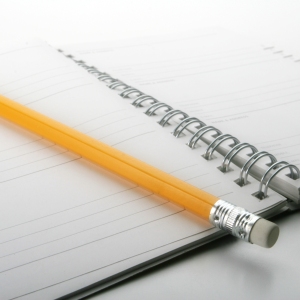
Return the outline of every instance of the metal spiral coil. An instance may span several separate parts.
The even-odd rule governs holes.
[[[257,193],[255,193],[255,196],[261,200],[266,198],[268,197],[267,193],[268,189],[268,187],[272,179],[280,172],[284,169],[289,168],[290,170],[290,176],[292,179],[296,179],[300,178],[300,170],[294,165],[287,163],[289,162],[283,161],[278,161],[280,162],[276,162],[269,167],[269,169],[265,172],[260,181],[259,189]],[[266,179],[268,174],[274,169],[276,170],[270,177],[265,184],[265,188],[263,193],[262,189],[265,180]],[[295,169],[295,174],[294,172]]]
[[[197,118],[191,117],[186,113],[158,100],[119,80],[104,72],[99,71],[96,67],[90,66],[85,62],[81,60],[77,60],[74,56],[68,54],[64,54],[62,50],[57,50],[62,54],[71,59],[79,66],[83,68],[90,73],[97,77],[99,81],[105,82],[110,89],[121,91],[119,96],[133,100],[131,104],[137,108],[140,107],[149,106],[144,113],[148,116],[156,115],[157,110],[163,111],[163,116],[158,123],[163,127],[168,124],[169,121],[176,116],[181,115],[180,122],[172,133],[177,138],[181,136],[184,130],[190,131],[193,135],[187,144],[191,149],[195,149],[199,140],[201,140],[206,133],[211,132],[215,132],[215,138],[208,146],[205,152],[202,156],[208,160],[212,159],[214,151],[225,141],[231,139],[234,143],[231,148],[224,157],[222,164],[218,169],[226,174],[230,169],[230,163],[237,154],[244,149],[250,148],[252,152],[251,156],[244,164],[240,171],[240,176],[235,182],[241,186],[248,183],[247,179],[250,170],[257,161],[264,157],[269,157],[271,161],[271,165],[265,172],[260,181],[259,191],[255,195],[261,199],[267,197],[267,191],[271,180],[282,170],[288,168],[290,169],[290,177],[294,179],[300,178],[300,171],[296,166],[283,161],[277,162],[276,158],[271,154],[265,151],[258,151],[257,148],[247,143],[242,143],[236,138],[229,134],[224,134],[218,129],[213,126],[209,126]],[[244,212],[239,208],[233,208],[228,204],[224,204],[225,201],[221,200],[223,204],[216,207],[217,214],[216,215],[220,220],[213,220],[217,224],[224,227],[227,231],[234,231],[237,225],[240,229],[239,233],[240,237],[245,230],[247,238],[247,233],[249,221],[244,221],[248,218],[252,219]],[[193,124],[197,125],[193,127],[198,129],[195,133],[187,128]],[[265,182],[272,170],[275,170],[266,183]],[[263,184],[265,185],[264,193],[262,190]]]
[[[278,160],[273,155],[265,151],[259,151],[261,152],[257,152],[250,157],[243,166],[240,171],[240,175],[238,180],[235,181],[238,185],[243,186],[247,184],[248,182],[247,180],[249,172],[252,167],[256,162],[262,158],[267,156],[270,158],[271,162],[271,164],[273,164]]]
[[[235,145],[241,142],[236,138],[229,134],[222,134],[218,136],[209,144],[209,145],[206,150],[206,151],[203,155],[204,158],[211,161],[213,153],[218,146],[225,141],[230,139],[234,141]]]
[[[252,155],[259,151],[257,149],[257,148],[252,145],[251,145],[248,143],[240,143],[236,145],[230,150],[228,152],[225,156],[221,165],[219,168],[219,170],[225,173],[229,171],[230,167],[230,164],[232,160],[240,151],[244,149],[249,148],[252,150]],[[227,160],[227,164],[226,162]]]

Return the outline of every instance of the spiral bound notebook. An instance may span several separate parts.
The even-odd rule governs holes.
[[[244,39],[219,30],[212,30],[181,35],[132,40],[113,43],[64,47],[62,53],[42,42],[34,41],[0,46],[0,93],[153,165],[215,195],[266,217],[270,217],[287,209],[296,209],[299,203],[299,128],[297,118],[299,103],[299,65],[291,58],[254,44]],[[8,122],[1,119],[0,172],[2,207],[0,214],[0,299],[35,299],[76,298],[106,287],[141,271],[215,239],[224,234],[196,216],[83,159]]]

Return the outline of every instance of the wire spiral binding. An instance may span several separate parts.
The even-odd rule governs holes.
[[[141,104],[146,101],[150,102],[150,104],[159,103],[157,102],[159,101],[154,98],[150,96],[146,95],[141,95],[137,97],[131,104],[137,108],[137,107],[141,107],[142,106]]]
[[[257,148],[253,146],[248,143],[240,143],[236,145],[225,155],[222,164],[219,168],[219,170],[225,173],[229,171],[231,161],[234,157],[236,155],[242,150],[246,148],[250,148],[252,151],[252,155],[259,151],[257,149]],[[229,161],[226,163],[227,159]]]
[[[218,146],[226,140],[231,139],[234,141],[235,145],[241,142],[236,138],[229,134],[222,134],[218,136],[209,144],[209,145],[206,150],[206,151],[203,155],[204,158],[211,161],[213,153]]]
[[[213,126],[212,126],[208,125],[210,126],[205,126],[201,128],[195,133],[194,134],[190,140],[187,144],[190,148],[195,149],[197,143],[201,138],[203,135],[210,131],[215,131],[217,135],[221,135],[222,133],[221,131]]]
[[[206,124],[197,118],[193,117],[187,117],[181,122],[179,124],[175,129],[173,133],[173,134],[176,138],[180,137],[184,129],[185,129],[190,125],[194,123],[198,123],[199,124],[196,128],[198,129],[199,127],[206,126]]]
[[[112,83],[116,82],[116,79],[114,79],[109,75],[105,73],[103,74],[102,74],[98,76],[97,77],[98,80],[108,83]],[[96,73],[91,73],[94,74],[98,74]]]
[[[262,158],[263,157],[268,156],[271,160],[271,162],[272,164],[276,162],[277,160],[273,155],[265,151],[261,151],[254,153],[246,162],[243,166],[240,171],[240,178],[235,181],[238,185],[242,186],[247,184],[248,183],[247,178],[250,170],[256,162]]]
[[[161,102],[158,102],[154,104],[149,107],[145,112],[146,115],[150,116],[155,115],[155,111],[157,111],[157,110],[162,108],[166,108],[166,112],[167,112],[173,109],[171,106],[165,103]]]
[[[142,92],[134,88],[130,87],[126,88],[119,94],[119,95],[124,98],[131,98],[128,96],[132,95],[135,95],[139,97],[139,96],[144,95]]]
[[[168,121],[169,121],[174,117],[177,115],[182,115],[184,119],[185,118],[186,118],[190,117],[184,112],[180,110],[174,109],[166,113],[163,117],[158,123],[159,124],[163,127],[168,124],[169,124]]]
[[[119,89],[123,87],[124,89],[129,87],[131,86],[129,86],[121,81],[120,81],[116,79],[116,81],[115,81],[109,85],[107,86],[112,89],[117,89],[117,88]]]
[[[255,196],[261,200],[266,198],[267,196],[268,198],[267,192],[270,182],[278,173],[284,169],[288,168],[290,169],[290,173],[288,176],[294,179],[296,179],[300,178],[300,170],[294,165],[287,163],[289,162],[283,161],[278,161],[280,162],[276,162],[270,166],[268,170],[265,172],[260,181],[259,190],[258,192],[254,194]],[[265,188],[263,193],[262,188],[265,180],[270,171],[274,169],[277,169],[270,177],[265,184]],[[295,175],[294,171],[295,169],[296,173]]]
[[[205,152],[202,156],[208,160],[212,160],[214,151],[226,140],[232,140],[233,144],[225,156],[221,165],[218,169],[224,173],[230,171],[230,163],[237,154],[244,149],[249,148],[252,152],[250,158],[246,161],[241,169],[239,178],[235,181],[238,185],[243,186],[249,183],[247,180],[251,168],[263,157],[269,157],[271,162],[268,168],[260,179],[259,190],[253,195],[259,199],[263,199],[267,197],[267,191],[271,181],[279,172],[286,168],[290,168],[290,177],[294,179],[300,178],[300,171],[296,166],[283,161],[277,162],[275,156],[265,151],[258,151],[258,149],[249,143],[242,143],[235,137],[229,134],[224,134],[218,129],[213,126],[207,125],[202,121],[195,117],[191,117],[186,113],[181,110],[175,109],[171,106],[152,97],[127,84],[120,80],[113,77],[107,73],[99,71],[96,67],[90,66],[81,60],[77,60],[71,55],[64,54],[62,50],[57,50],[67,57],[71,59],[78,65],[97,77],[98,80],[106,83],[109,88],[120,92],[121,97],[133,100],[132,104],[135,108],[149,106],[144,113],[148,116],[154,116],[158,110],[163,111],[163,116],[158,123],[163,127],[169,124],[169,121],[176,116],[180,116],[180,122],[172,133],[177,138],[183,135],[184,130],[188,131],[193,134],[187,144],[191,149],[195,149],[199,140],[202,140],[204,135],[209,132],[215,132],[214,139],[207,147]],[[193,124],[198,124],[193,128],[197,128],[196,133],[187,128]],[[272,170],[276,170],[270,176],[266,183],[265,182],[267,177]],[[264,192],[261,190],[265,183]]]

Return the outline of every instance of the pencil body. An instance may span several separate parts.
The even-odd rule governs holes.
[[[182,181],[177,178],[147,164],[118,150],[54,120],[39,113],[29,108],[19,104],[3,96],[0,96],[0,116],[5,118],[65,148],[115,173],[164,198],[176,203],[202,217],[208,220],[212,207],[218,200],[218,198],[187,183]]]
[[[277,240],[279,233],[279,229],[277,225],[248,212],[243,208],[235,206],[170,175],[141,161],[80,132],[13,101],[3,96],[0,96],[0,117],[3,117],[81,156],[127,179],[159,196],[176,203],[205,219],[215,226],[245,241],[269,248],[273,246]]]

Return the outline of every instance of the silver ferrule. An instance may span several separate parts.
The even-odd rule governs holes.
[[[218,200],[211,209],[209,219],[211,223],[216,227],[226,231],[232,235],[241,239],[245,241],[250,242],[250,234],[254,224],[261,218],[247,211],[243,208],[236,206],[230,203],[223,200]]]

